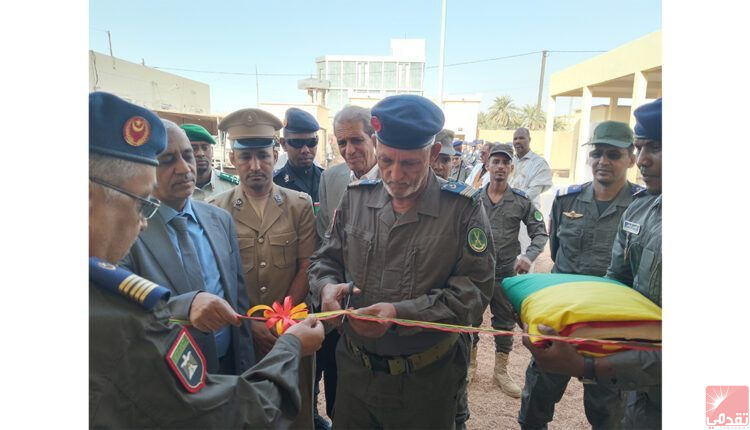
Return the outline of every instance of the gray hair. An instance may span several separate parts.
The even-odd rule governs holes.
[[[455,132],[451,130],[447,129],[443,129],[436,135],[435,139],[436,143],[443,143],[444,140],[448,145],[452,144],[452,143],[455,136]]]
[[[333,123],[335,129],[336,125],[346,122],[362,122],[364,132],[369,136],[375,133],[375,131],[371,124],[371,114],[370,109],[352,105],[347,105],[335,115]]]
[[[122,187],[122,185],[126,183],[136,176],[143,173],[143,168],[148,166],[144,164],[113,157],[101,154],[89,153],[89,177],[100,179],[113,185]],[[105,197],[107,201],[119,193],[106,187],[102,187],[105,192]]]
[[[166,130],[166,134],[168,135],[171,133],[181,133],[186,135],[185,131],[181,128],[174,122],[170,120],[162,118],[160,118]]]

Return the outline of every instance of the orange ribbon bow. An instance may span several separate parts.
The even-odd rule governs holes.
[[[305,319],[308,315],[308,308],[304,302],[292,307],[292,300],[290,296],[284,298],[283,306],[277,302],[273,302],[272,306],[262,305],[257,305],[248,310],[247,316],[252,318],[252,314],[259,310],[264,310],[263,317],[266,319],[265,324],[270,329],[275,326],[276,331],[278,335],[282,334],[290,327],[299,322],[294,319]]]

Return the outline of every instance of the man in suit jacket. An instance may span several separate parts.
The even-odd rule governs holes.
[[[371,110],[356,106],[346,105],[334,118],[334,133],[342,156],[346,162],[329,168],[323,172],[319,188],[320,206],[316,219],[317,246],[319,247],[326,232],[331,223],[333,213],[338,206],[349,183],[361,179],[376,179],[380,177],[376,166],[374,130],[371,124]]]
[[[196,166],[192,148],[185,132],[172,122],[163,121],[167,130],[168,148],[158,156],[157,184],[153,194],[163,202],[158,211],[120,264],[137,274],[170,289],[173,293],[168,303],[173,318],[189,321],[192,325],[190,331],[206,357],[208,370],[212,373],[239,374],[255,363],[253,346],[248,323],[242,323],[236,314],[248,311],[248,301],[233,220],[227,212],[208,204],[189,198],[195,186]]]

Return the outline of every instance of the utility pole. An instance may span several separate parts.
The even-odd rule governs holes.
[[[107,33],[110,56],[112,57],[112,66],[114,70],[115,68],[115,62],[112,49],[111,36],[111,34],[109,30],[107,30],[106,33]]]
[[[442,7],[441,30],[440,47],[439,66],[438,66],[439,103],[442,109],[443,101],[443,94],[444,72],[443,70],[444,66],[445,38],[446,15],[447,5],[447,0],[442,0]]]
[[[256,87],[256,107],[260,108],[259,107],[259,83],[258,72],[257,63],[255,66]]]
[[[537,104],[537,110],[541,111],[541,104],[544,81],[544,78],[546,62],[546,58],[548,55],[549,50],[543,50],[542,53],[541,69],[540,76],[538,93]]]

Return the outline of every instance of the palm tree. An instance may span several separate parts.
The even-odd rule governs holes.
[[[520,126],[525,127],[531,130],[543,130],[546,125],[546,120],[545,113],[535,105],[529,104],[523,106],[518,114],[518,118],[520,123]]]
[[[511,97],[506,95],[494,99],[493,105],[490,107],[488,115],[490,120],[498,124],[500,127],[508,129],[513,127],[517,113],[517,109],[514,105]]]

